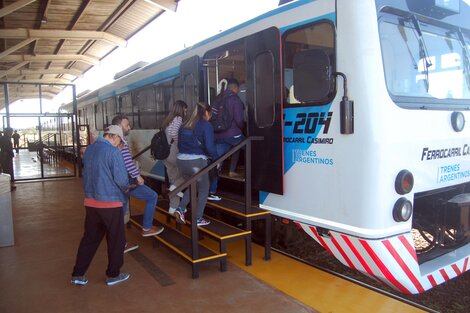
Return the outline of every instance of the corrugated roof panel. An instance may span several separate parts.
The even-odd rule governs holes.
[[[151,21],[158,17],[163,11],[161,7],[142,0],[133,1],[129,0],[94,0],[87,3],[80,0],[52,0],[48,1],[35,1],[4,16],[3,22],[0,26],[0,53],[17,45],[17,50],[11,51],[9,56],[29,56],[63,54],[76,54],[80,53],[88,55],[100,60],[117,47],[102,40],[76,39],[67,38],[59,39],[49,39],[45,38],[34,41],[21,47],[21,45],[28,42],[28,38],[1,38],[1,29],[15,29],[24,28],[34,30],[41,30],[104,31],[124,39],[128,39]],[[6,71],[18,66],[22,70],[31,70],[52,68],[61,69],[65,72],[70,67],[83,73],[91,68],[90,64],[79,61],[56,60],[51,63],[47,60],[43,61],[36,60],[25,65],[22,58],[17,58],[15,62],[0,59],[0,71]],[[0,77],[0,80],[10,80],[15,81],[21,79],[29,81],[36,80],[43,83],[54,80],[62,75],[50,74],[36,74],[31,71],[24,71],[25,75],[17,71],[15,73]],[[161,3],[165,7],[175,8],[178,0],[153,0]],[[3,9],[17,1],[15,0],[3,0]],[[63,73],[62,77],[73,80],[77,77],[73,75]],[[0,96],[0,110],[4,105],[4,98]]]

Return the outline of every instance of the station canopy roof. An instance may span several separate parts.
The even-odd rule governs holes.
[[[98,63],[117,47],[126,45],[128,39],[167,10],[176,11],[179,0],[3,0],[0,4],[0,82],[26,83],[24,84],[8,84],[9,103],[22,99],[39,97],[38,87],[29,83],[54,84],[70,84]],[[60,85],[46,85],[41,87],[41,97],[49,99],[54,97],[66,86]],[[5,107],[4,83],[0,88],[0,109]]]

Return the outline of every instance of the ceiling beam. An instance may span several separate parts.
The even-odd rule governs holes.
[[[51,74],[68,74],[72,75],[77,76],[77,77],[82,75],[82,72],[78,70],[74,69],[52,68],[48,68],[50,69],[38,69],[18,70],[10,72],[11,71],[0,71],[0,77],[2,77],[8,74],[8,75],[12,74],[17,75],[30,75]]]
[[[5,16],[11,13],[20,9],[25,6],[29,5],[31,3],[37,1],[35,0],[19,0],[1,9],[0,10],[0,18]]]
[[[23,99],[26,98],[39,98],[39,93],[29,92],[21,92],[17,93],[10,93],[8,94],[10,99],[13,98]],[[41,95],[43,98],[47,98],[50,99],[54,98],[57,94],[49,92],[42,92]]]
[[[18,89],[13,89],[9,90],[9,94],[17,94],[15,95],[24,94],[37,94],[39,97],[39,89],[37,88],[16,88]],[[41,93],[47,93],[56,95],[63,89],[58,90],[54,90],[51,88],[46,88],[48,89],[42,88],[41,91]]]
[[[18,50],[36,40],[37,39],[33,39],[29,38],[31,39],[27,39],[16,45],[0,53],[0,59]],[[2,32],[4,31],[6,30],[2,30]]]
[[[7,78],[9,79],[1,80],[2,84],[3,82],[12,83],[20,83],[22,82],[27,83],[48,84],[56,84],[54,83],[61,84],[71,84],[71,80],[69,80],[65,78],[51,78],[35,79],[31,79],[15,78],[17,79]]]
[[[15,73],[22,67],[28,64],[30,62],[25,61],[16,65],[9,69],[4,71],[0,71],[0,78],[5,76],[9,74]]]
[[[40,61],[80,61],[92,65],[97,65],[100,63],[99,59],[94,57],[83,55],[72,54],[68,55],[11,55],[11,54],[0,59],[0,62],[16,62],[27,61],[31,62]]]
[[[13,38],[20,38],[32,40],[43,39],[56,39],[79,40],[101,40],[115,46],[124,46],[127,44],[127,40],[117,36],[104,32],[98,31],[70,30],[57,30],[41,29],[37,30],[33,29],[3,29],[0,33],[0,37],[8,39]]]
[[[66,30],[73,30],[82,16],[86,10],[91,1],[92,0],[83,0],[78,10],[74,15],[74,16],[67,27],[66,26]],[[60,54],[60,50],[61,50],[65,43],[65,39],[61,39],[57,45],[54,51],[54,54]],[[74,63],[75,65],[75,62],[71,61],[64,67],[67,68],[71,68]],[[47,66],[46,64],[46,69],[50,68],[52,62],[48,62]],[[86,54],[81,52],[77,54]],[[102,31],[103,30],[97,29],[98,31]]]

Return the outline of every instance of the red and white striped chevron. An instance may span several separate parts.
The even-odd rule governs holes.
[[[372,240],[359,238],[329,230],[329,236],[321,236],[317,231],[316,227],[297,222],[295,223],[346,266],[360,271],[368,276],[372,277],[406,294],[414,294],[421,293],[461,274],[470,269],[469,262],[470,257],[468,255],[460,258],[453,258],[452,262],[428,273],[422,274],[418,262],[411,233],[403,234],[383,239]]]

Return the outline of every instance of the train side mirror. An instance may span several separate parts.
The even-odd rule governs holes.
[[[293,72],[293,81],[295,88],[295,98],[302,102],[320,101],[328,99],[330,93],[330,89],[332,77],[331,72],[331,61],[328,55],[323,50],[317,49],[312,49],[299,52],[295,54],[293,62],[294,67]]]

